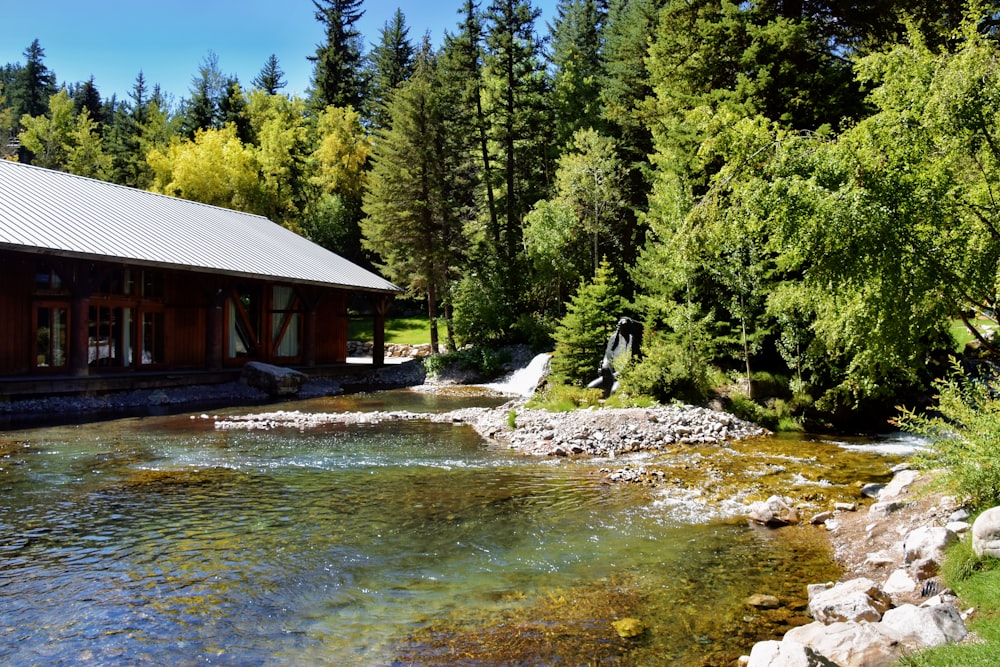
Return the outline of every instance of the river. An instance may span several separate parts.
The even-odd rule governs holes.
[[[308,430],[219,431],[214,418],[239,413],[239,409],[0,432],[0,663],[7,665],[500,665],[727,665],[759,639],[772,638],[805,619],[805,584],[838,577],[823,530],[809,525],[771,530],[751,526],[739,515],[746,502],[783,486],[818,506],[857,497],[856,481],[884,481],[906,450],[807,437],[771,438],[725,447],[702,447],[637,457],[630,463],[668,470],[661,485],[608,484],[607,467],[630,462],[529,458],[485,442],[466,426],[413,421]],[[434,411],[501,402],[485,395],[451,397],[403,390],[296,402],[294,409],[324,411],[389,410]],[[637,617],[646,628],[638,638],[623,639],[614,632],[612,621]],[[744,601],[757,592],[779,596],[778,610],[753,610]]]

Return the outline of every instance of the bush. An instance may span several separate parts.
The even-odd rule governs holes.
[[[445,370],[453,367],[462,370],[470,370],[475,371],[485,377],[491,378],[500,374],[504,364],[510,362],[511,356],[509,350],[495,350],[483,347],[473,347],[451,352],[424,357],[424,366],[428,375],[432,377],[438,376]]]
[[[930,438],[932,452],[924,457],[927,463],[945,466],[948,481],[954,485],[956,491],[969,499],[976,507],[989,507],[1000,503],[1000,402],[994,389],[998,383],[997,372],[989,372],[986,376],[977,378],[966,377],[957,366],[950,378],[936,383],[938,390],[936,414],[925,413],[919,414],[905,408],[899,408],[902,415],[896,422],[902,429]]]

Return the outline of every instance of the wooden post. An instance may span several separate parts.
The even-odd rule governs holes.
[[[373,365],[377,367],[385,365],[385,316],[392,299],[392,295],[377,295],[374,299],[373,347],[372,352]]]
[[[223,286],[209,292],[207,301],[208,311],[206,319],[207,330],[206,353],[206,366],[208,370],[219,370],[223,368],[224,360],[225,305],[229,292]]]

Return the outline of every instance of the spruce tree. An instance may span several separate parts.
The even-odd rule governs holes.
[[[285,87],[287,83],[283,78],[285,74],[279,67],[278,60],[275,54],[271,54],[262,69],[258,74],[251,82],[254,87],[265,92],[270,95],[278,94],[278,91]]]
[[[409,30],[405,22],[405,16],[398,8],[393,16],[380,31],[380,42],[374,46],[368,58],[370,65],[370,93],[367,102],[367,114],[374,129],[386,127],[388,122],[385,106],[394,91],[411,76],[414,70],[414,48],[408,37]]]
[[[568,305],[567,311],[556,330],[554,337],[556,343],[555,352],[551,362],[551,370],[555,379],[565,384],[585,386],[598,376],[607,343],[622,313],[623,303],[618,282],[609,263],[605,259],[599,266],[595,276],[590,282],[582,282],[577,292]]]
[[[364,13],[361,7],[361,0],[313,0],[316,20],[324,25],[326,42],[317,45],[315,55],[307,57],[314,65],[311,99],[314,108],[321,109],[327,106],[348,107],[360,110],[366,97],[366,83],[363,72],[363,46],[361,33],[354,26]]]

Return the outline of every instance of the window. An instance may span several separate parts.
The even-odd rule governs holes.
[[[272,348],[276,357],[297,357],[300,353],[300,343],[301,313],[297,311],[298,299],[294,290],[289,287],[275,286],[273,290],[272,313]]]
[[[67,345],[67,308],[62,306],[39,305],[36,309],[35,335],[36,339],[36,359],[35,366],[39,368],[65,368],[68,360]]]
[[[44,262],[38,264],[36,268],[35,279],[36,288],[46,290],[59,290],[62,286],[60,276],[53,270],[49,264]]]
[[[162,299],[164,296],[164,277],[162,272],[156,271],[142,270],[142,296],[146,298],[157,299]]]
[[[260,324],[262,307],[261,302],[261,291],[259,287],[251,286],[241,286],[233,290],[228,306],[228,358],[255,358],[259,356]]]
[[[141,321],[141,352],[140,364],[145,365],[159,364],[165,362],[164,331],[164,316],[162,312],[147,312],[142,312]]]
[[[132,354],[133,328],[132,309],[127,307],[91,306],[89,310],[88,365],[100,367],[126,367],[132,365]]]

